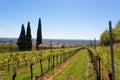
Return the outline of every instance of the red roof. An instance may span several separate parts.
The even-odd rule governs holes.
[[[55,44],[55,43],[51,45],[46,43],[42,43],[44,44],[41,44],[37,47],[42,48],[40,47],[45,48],[50,48],[52,46],[54,48],[60,48],[64,45],[60,44]]]

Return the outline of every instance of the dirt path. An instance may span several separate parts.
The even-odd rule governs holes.
[[[58,74],[58,73],[62,71],[62,69],[66,67],[74,57],[76,54],[75,55],[68,59],[64,62],[59,65],[52,70],[52,75],[48,75],[48,73],[44,74],[40,79],[41,80],[52,80],[52,78]]]
[[[109,80],[108,73],[104,66],[101,64],[101,66],[103,70],[104,74],[106,78],[106,80]],[[104,78],[101,78],[101,80],[104,80]],[[102,72],[101,74],[103,74]],[[101,77],[102,77],[102,76],[101,75]]]
[[[88,64],[87,63],[86,75],[85,73],[86,77],[86,80],[90,80],[92,78],[89,78],[91,73],[89,72],[94,71],[95,72],[93,68],[93,63],[92,65],[91,60],[88,54],[87,58]],[[95,74],[95,73],[94,72],[94,74]],[[94,77],[95,79],[95,76]]]
[[[87,69],[85,74],[86,76],[86,80],[90,80],[88,79],[89,73],[88,74],[89,71],[89,67],[92,65],[89,63],[87,65]],[[87,57],[87,61],[89,62],[90,60],[88,56]]]
[[[88,78],[89,74],[88,71],[89,73],[88,67],[89,69],[90,63],[88,63],[87,66],[86,75],[85,73],[86,77],[86,80],[90,80]]]

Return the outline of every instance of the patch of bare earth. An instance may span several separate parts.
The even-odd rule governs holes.
[[[90,80],[88,79],[89,75],[89,68],[91,65],[89,62],[87,65],[86,76],[86,80]]]
[[[105,80],[106,79],[107,80],[109,80],[108,73],[105,67],[101,64],[102,70],[103,68],[103,71],[104,75],[103,73],[104,77],[102,76],[101,80]],[[105,77],[105,79],[103,78]]]
[[[89,71],[92,70],[93,70],[93,66],[89,57],[90,56],[87,56],[87,60],[88,62],[86,72],[85,76],[86,74],[86,80],[89,80],[89,74],[90,76]]]

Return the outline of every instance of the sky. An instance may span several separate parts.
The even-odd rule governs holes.
[[[108,21],[112,21],[112,24],[114,28],[115,26],[120,19],[120,0],[0,0],[0,38],[7,37],[18,38],[20,34],[21,29],[21,25],[24,24],[26,29],[28,21],[30,21],[32,37],[35,38],[36,38],[37,31],[38,25],[38,19],[41,18],[42,26],[42,34],[43,38],[48,39],[95,39],[93,38],[100,39],[100,38],[101,33],[105,30],[108,29]]]

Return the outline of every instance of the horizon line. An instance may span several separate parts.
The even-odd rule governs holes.
[[[67,39],[63,38],[59,39],[61,38],[43,38],[41,39],[45,39],[56,40],[94,40],[94,38],[92,39],[75,39],[73,38],[74,39],[68,38],[70,39],[66,38]],[[17,37],[0,37],[1,38],[11,38],[14,39],[12,38],[17,39]],[[33,38],[31,39],[35,39],[37,38]],[[100,39],[95,39],[98,40]]]

